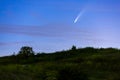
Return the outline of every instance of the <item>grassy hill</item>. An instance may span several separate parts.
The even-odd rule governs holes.
[[[3,57],[0,58],[0,80],[120,80],[120,51],[119,49],[111,48],[105,48],[107,49],[101,48],[97,49],[97,48],[88,47],[86,48],[78,48],[80,49],[73,48],[69,50],[57,52],[49,54],[45,53],[38,53],[35,55],[29,56],[27,57],[15,55]]]

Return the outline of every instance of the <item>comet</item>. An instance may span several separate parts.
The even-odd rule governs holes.
[[[77,16],[74,21],[74,25],[76,23],[83,14],[85,11],[86,10],[82,10]]]

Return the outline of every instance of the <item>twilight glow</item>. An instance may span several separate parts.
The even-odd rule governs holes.
[[[76,45],[78,47],[85,47],[89,46],[96,47],[111,47],[120,48],[120,30],[120,0],[0,0],[0,56],[10,55],[14,53],[13,52],[17,53],[22,46],[31,46],[35,52],[52,52],[64,50],[71,48],[72,45]],[[73,20],[74,22],[76,24],[73,24]],[[84,11],[83,9],[85,9],[85,13]],[[77,16],[76,18],[75,20],[75,16]]]

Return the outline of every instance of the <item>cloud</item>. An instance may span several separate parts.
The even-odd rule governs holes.
[[[37,40],[42,39],[43,37],[51,39],[64,40],[73,41],[71,40],[82,41],[80,40],[85,41],[90,41],[98,43],[102,43],[106,42],[111,43],[119,43],[119,41],[114,40],[117,38],[111,39],[111,36],[107,35],[109,34],[109,30],[106,34],[106,31],[103,31],[102,29],[98,29],[101,31],[102,30],[102,32],[100,32],[100,35],[98,30],[96,33],[96,31],[92,31],[92,29],[81,28],[80,26],[80,28],[74,25],[62,24],[46,24],[48,25],[36,26],[26,26],[10,25],[1,25],[0,28],[0,33],[5,34],[11,34],[15,35],[13,34],[20,36],[26,36],[34,38]],[[0,43],[0,45],[6,45],[6,44],[8,45],[9,43]],[[114,32],[112,37],[116,36],[115,35]],[[13,43],[14,45],[16,43],[17,44],[17,43],[16,41],[15,43]],[[12,43],[11,43],[10,43],[11,46]],[[112,36],[112,33],[111,34]]]
[[[19,26],[5,25],[1,25],[0,28],[0,33],[16,34],[23,35],[32,36],[36,36],[34,37],[38,36],[41,37],[39,36],[46,37],[70,37],[74,35],[79,36],[80,34],[85,36],[89,36],[92,35],[92,32],[80,29],[80,28],[74,26],[63,24],[47,24],[49,25],[37,26]]]
[[[31,43],[33,41],[21,41],[17,42],[18,41],[14,42],[0,42],[0,47],[3,46],[8,46],[21,44]]]

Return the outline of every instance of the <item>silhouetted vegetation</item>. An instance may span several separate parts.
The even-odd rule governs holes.
[[[19,56],[23,58],[24,56],[24,58],[28,58],[30,56],[34,56],[34,50],[33,52],[32,47],[26,46],[25,46],[21,48],[17,56]]]
[[[5,56],[0,58],[0,80],[120,80],[120,76],[119,78],[120,72],[120,51],[119,49],[111,48],[95,48],[91,47],[81,48],[76,48],[76,46],[71,46],[73,47],[69,50],[52,53],[48,54],[49,53],[34,53],[34,50],[33,52],[32,47],[27,46],[23,46],[25,47],[22,47],[18,53],[19,54],[9,56]]]

